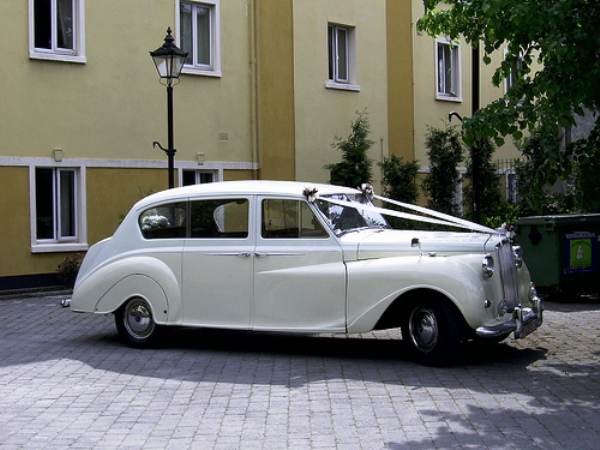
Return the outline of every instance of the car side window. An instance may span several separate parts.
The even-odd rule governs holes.
[[[248,238],[248,227],[249,203],[247,199],[217,199],[215,200],[199,200],[191,202],[190,211],[191,218],[190,220],[191,230],[190,237],[195,238]]]
[[[262,219],[261,234],[263,238],[327,238],[328,234],[306,202],[293,200],[271,199],[265,199],[262,204]]]
[[[147,210],[142,213],[139,218],[139,226],[145,239],[185,238],[186,234],[186,203],[174,203],[159,206]]]

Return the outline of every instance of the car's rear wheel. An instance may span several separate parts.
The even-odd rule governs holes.
[[[156,324],[153,317],[151,307],[145,299],[137,297],[129,300],[115,313],[115,320],[117,329],[122,340],[129,345],[138,348],[147,348],[156,346],[162,333],[162,327]]]
[[[460,343],[460,330],[461,322],[457,313],[452,306],[438,298],[430,298],[413,304],[408,308],[404,316],[402,326],[402,335],[412,359],[422,364],[433,366],[445,365],[454,360],[457,355]]]

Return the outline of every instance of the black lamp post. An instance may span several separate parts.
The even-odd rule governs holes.
[[[179,81],[180,74],[187,57],[188,53],[184,52],[175,45],[170,26],[167,30],[167,34],[161,47],[150,53],[159,74],[161,80],[161,84],[165,84],[167,88],[168,126],[168,146],[165,150],[157,141],[153,142],[153,147],[157,146],[167,154],[168,158],[168,167],[169,189],[174,188],[174,156],[176,152],[174,147],[173,126],[173,85]]]

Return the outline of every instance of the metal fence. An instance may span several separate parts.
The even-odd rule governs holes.
[[[516,165],[518,160],[514,159],[499,159],[497,162],[498,172],[501,176],[506,199],[518,203],[520,199],[516,174]]]

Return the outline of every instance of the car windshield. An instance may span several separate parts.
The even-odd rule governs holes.
[[[357,207],[339,205],[331,203],[321,198],[316,202],[320,211],[325,218],[329,226],[336,235],[341,235],[350,231],[354,231],[362,229],[383,229],[390,228],[390,226],[384,217],[379,213],[369,210],[362,209],[361,205],[373,206],[372,202],[360,194],[353,195],[339,194],[324,196],[324,197],[337,201],[353,203]]]

